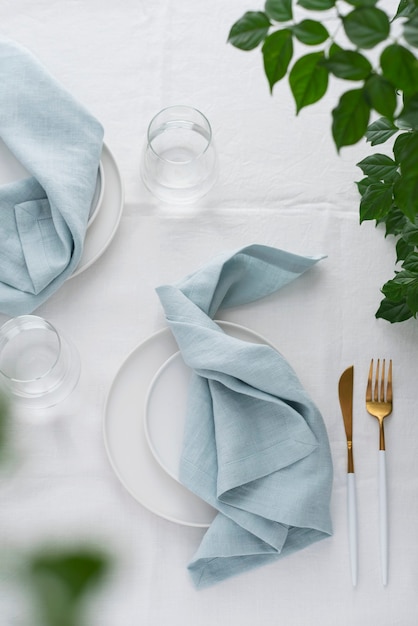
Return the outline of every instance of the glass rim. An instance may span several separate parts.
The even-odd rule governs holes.
[[[53,332],[57,340],[57,355],[54,361],[45,372],[38,376],[31,378],[22,379],[11,376],[4,372],[0,363],[0,373],[3,378],[15,384],[24,384],[42,380],[49,376],[56,366],[60,358],[62,347],[62,342],[59,334],[57,330],[50,322],[39,316],[29,315],[22,315],[11,319],[4,323],[0,328],[0,352],[6,344],[31,322],[38,322],[38,329],[47,329]]]
[[[175,105],[166,106],[153,116],[149,123],[147,130],[147,144],[154,155],[160,160],[169,163],[180,165],[190,163],[199,159],[207,152],[212,142],[213,134],[211,125],[205,114],[195,107],[188,105],[179,104]],[[175,109],[184,109],[198,114],[206,124],[209,135],[205,146],[197,156],[192,159],[181,161],[174,161],[162,157],[154,148],[152,144],[151,131],[152,126],[159,116],[166,112]]]

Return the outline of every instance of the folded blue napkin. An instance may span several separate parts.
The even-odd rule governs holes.
[[[254,245],[217,257],[201,269],[173,286],[161,286],[157,290],[168,321],[186,363],[193,371],[190,389],[179,478],[185,486],[219,511],[189,566],[192,578],[197,587],[207,586],[254,567],[274,561],[330,535],[332,531],[329,507],[332,483],[332,462],[327,434],[322,417],[290,366],[280,353],[269,346],[249,343],[226,335],[212,319],[220,308],[233,307],[256,300],[276,291],[314,265],[320,258],[306,258],[265,246]]]
[[[102,147],[103,131],[101,125],[54,80],[28,51],[16,43],[0,38],[0,136],[13,154],[29,173],[30,177],[0,187],[0,311],[12,316],[31,312],[50,296],[75,269],[81,257],[88,218],[95,189]]]

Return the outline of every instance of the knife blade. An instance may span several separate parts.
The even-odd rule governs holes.
[[[348,530],[352,582],[353,586],[357,585],[358,556],[357,535],[357,514],[356,493],[353,452],[353,395],[354,367],[350,365],[343,373],[340,378],[338,388],[339,398],[344,424],[347,442],[347,496]]]
[[[341,376],[339,382],[339,399],[343,418],[347,441],[348,455],[348,466],[347,473],[354,473],[354,466],[352,440],[352,421],[353,399],[353,390],[354,368],[355,367],[351,366],[345,370]]]

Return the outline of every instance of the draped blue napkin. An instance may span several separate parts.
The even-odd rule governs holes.
[[[29,173],[30,177],[0,187],[0,311],[12,316],[31,312],[52,294],[75,269],[81,257],[88,218],[96,184],[102,146],[103,132],[101,125],[54,80],[30,52],[14,42],[0,38],[0,136],[13,154]]]
[[[212,319],[220,308],[233,307],[259,299],[278,290],[314,265],[320,258],[306,258],[263,245],[253,245],[215,258],[207,265],[174,286],[162,286],[156,289],[185,362],[193,371],[190,388],[179,479],[188,488],[219,511],[188,568],[196,587],[207,586],[254,567],[277,560],[330,535],[332,531],[329,506],[332,483],[332,463],[327,434],[322,417],[285,358],[270,346],[249,343],[226,335]],[[295,343],[299,331],[295,328]]]

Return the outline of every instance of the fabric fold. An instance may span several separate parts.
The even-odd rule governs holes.
[[[226,335],[213,319],[219,309],[248,303],[273,293],[313,266],[321,257],[303,257],[266,246],[253,245],[215,258],[207,265],[174,286],[160,286],[157,291],[169,323],[185,362],[193,371],[190,387],[180,468],[180,480],[188,488],[219,511],[189,566],[193,581],[197,587],[213,584],[228,577],[291,553],[332,534],[329,506],[332,482],[332,464],[327,434],[322,416],[300,383],[294,371],[282,355],[270,346],[246,342]]]
[[[96,186],[103,141],[103,129],[100,123],[61,86],[54,79],[31,53],[15,42],[0,38],[0,79],[2,87],[0,91],[0,135],[6,145],[28,172],[28,177],[0,187],[0,234],[2,242],[0,273],[0,311],[13,316],[31,312],[49,297],[77,267],[82,254],[88,219]]]

